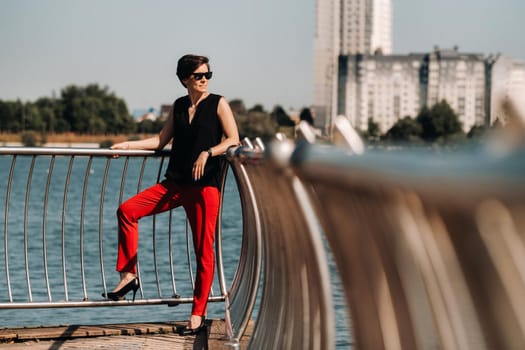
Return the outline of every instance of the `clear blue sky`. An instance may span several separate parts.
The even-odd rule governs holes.
[[[286,108],[301,108],[310,104],[313,96],[313,41],[315,22],[315,0],[204,0],[198,1],[162,0],[0,0],[0,99],[31,101],[43,96],[50,96],[70,84],[81,85],[93,83],[108,87],[126,101],[130,110],[161,106],[185,92],[175,76],[177,58],[186,53],[208,54],[215,74],[209,89],[230,99],[241,98],[249,108],[259,102],[269,109],[279,104]],[[459,46],[460,50],[485,54],[500,53],[525,60],[524,18],[525,14],[525,0],[394,0],[394,53],[402,53],[431,51],[435,44],[441,47]]]

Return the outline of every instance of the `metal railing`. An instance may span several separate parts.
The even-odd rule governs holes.
[[[0,300],[0,309],[72,307],[93,307],[98,306],[176,304],[192,302],[192,288],[185,288],[189,295],[185,296],[177,289],[176,278],[174,259],[172,218],[173,212],[169,212],[166,227],[162,227],[162,232],[167,234],[170,282],[162,283],[158,256],[160,248],[156,215],[152,219],[150,248],[140,252],[138,274],[142,281],[149,280],[141,275],[140,263],[148,259],[148,269],[153,269],[147,278],[155,277],[148,284],[157,290],[146,295],[142,285],[137,300],[107,301],[102,299],[100,293],[109,291],[106,276],[107,265],[114,267],[116,234],[115,210],[125,197],[140,191],[147,167],[147,160],[154,159],[158,161],[152,165],[146,180],[151,183],[159,181],[168,152],[96,150],[91,149],[2,147],[0,152],[2,188],[5,189],[3,203],[3,267],[5,280],[2,284],[3,294]],[[220,292],[210,294],[209,302],[224,302],[228,290],[224,276],[221,240],[221,223],[219,219],[216,234],[216,271]],[[193,286],[190,240],[187,223],[185,223],[187,272],[185,285]],[[127,179],[130,169],[129,162],[135,162],[133,180]],[[226,177],[228,163],[224,162],[223,175],[223,190]],[[99,278],[86,277],[88,269],[91,276],[97,269]],[[109,257],[105,255],[108,243],[112,245]],[[103,170],[94,174],[94,163]],[[136,190],[125,195],[125,190],[135,186]],[[104,231],[110,225],[113,232],[107,235]],[[61,171],[55,171],[57,162],[61,163]],[[53,230],[48,229],[50,220],[54,223]],[[187,221],[183,213],[179,222]],[[112,225],[107,224],[107,219],[112,220]],[[13,192],[18,194],[16,203]],[[107,214],[109,206],[114,208]],[[17,281],[13,289],[13,278]],[[133,186],[127,180],[136,182]],[[116,163],[121,167],[111,166]],[[116,169],[114,174],[110,169]]]
[[[363,144],[347,122],[338,119],[335,132],[337,145],[308,145],[302,139],[310,139],[311,132],[303,126],[298,129],[299,140],[296,144],[282,139],[274,141],[267,148],[248,145],[236,151],[237,162],[241,162],[251,187],[252,210],[256,212],[256,227],[260,227],[264,248],[263,292],[249,349],[334,349],[333,303],[321,238],[324,233],[334,257],[345,294],[355,347],[366,349],[466,349],[525,348],[525,310],[521,301],[525,291],[525,223],[523,219],[525,204],[525,151],[521,148],[497,157],[484,150],[455,152],[445,155],[421,151],[363,153]]]
[[[356,347],[364,349],[512,349],[525,348],[525,308],[522,299],[525,294],[525,184],[525,149],[517,149],[502,156],[495,156],[484,149],[439,155],[432,152],[405,151],[397,153],[374,151],[355,158],[348,149],[303,145],[294,151],[291,167],[307,188],[337,264],[345,293]]]
[[[255,196],[254,189],[245,167],[239,159],[245,157],[241,147],[237,149],[231,149],[227,156],[230,162],[231,168],[236,180],[241,202],[242,215],[243,219],[243,237],[240,257],[237,271],[227,298],[227,311],[226,316],[232,315],[236,315],[235,318],[226,322],[227,326],[231,324],[231,329],[226,328],[226,335],[233,340],[238,342],[244,333],[247,327],[255,305],[260,281],[260,277],[262,266],[263,248],[261,228],[261,220]],[[244,140],[245,145],[250,141]]]
[[[363,144],[346,120],[337,119],[334,145],[312,145],[305,142],[313,133],[303,125],[299,126],[297,143],[281,138],[266,146],[259,140],[244,140],[241,147],[229,150],[226,156],[240,195],[243,223],[242,247],[237,268],[230,289],[225,284],[219,224],[216,249],[220,292],[209,300],[226,302],[227,334],[234,346],[238,345],[258,300],[258,285],[263,285],[249,349],[333,349],[335,345],[334,305],[324,242],[325,237],[338,269],[356,347],[367,349],[419,349],[436,348],[461,349],[525,348],[525,310],[521,299],[525,292],[525,210],[525,165],[523,148],[497,156],[481,152],[460,152],[441,157],[427,152],[363,152]],[[105,286],[104,234],[105,190],[90,191],[87,184],[93,157],[108,159],[99,185],[104,190],[113,151],[88,151],[84,154],[42,149],[1,150],[12,157],[7,175],[4,223],[4,260],[8,301],[0,307],[49,307],[159,304],[191,302],[191,297],[167,298],[161,296],[160,270],[155,262],[158,247],[150,250],[158,297],[116,302],[67,299],[68,265],[61,263],[66,301],[52,299],[53,279],[48,273],[47,232],[53,183],[52,178],[54,157],[89,157],[80,180],[79,236],[81,296],[88,297],[92,287],[84,276],[87,269],[83,255],[86,236],[87,207],[95,194],[101,197],[93,200],[100,216],[97,228],[100,284]],[[40,227],[34,228],[29,208],[33,203],[31,192],[32,172],[27,170],[17,186],[13,186],[16,158],[29,153],[32,165],[40,153],[51,156],[43,193]],[[10,214],[12,210],[24,217],[21,241],[17,272],[24,274],[30,301],[18,302],[11,292]],[[41,269],[45,271],[44,302],[31,302],[31,258],[35,247],[29,235],[34,230],[40,233]],[[65,208],[56,211],[62,226],[57,243],[61,245],[62,261],[67,261],[69,212],[65,207],[70,201],[67,189],[73,176],[69,165],[63,192],[57,199]],[[23,204],[11,210],[10,194],[21,186],[26,188]],[[126,163],[133,157],[146,159],[160,154],[118,151]],[[145,169],[143,164],[138,177],[137,192]],[[153,220],[153,248],[157,229]],[[125,186],[121,182],[119,194],[119,203]],[[171,238],[171,213],[167,227]],[[170,291],[176,295],[175,278]],[[126,169],[117,178],[126,179]],[[162,168],[162,160],[157,173],[157,181]],[[170,269],[174,265],[170,250]]]
[[[152,216],[149,223],[146,218],[139,230],[149,232],[138,241],[151,243],[147,246],[139,245],[138,274],[142,282],[138,298],[133,302],[128,300],[116,301],[102,300],[100,293],[108,291],[107,274],[108,264],[113,271],[117,242],[115,212],[121,201],[140,191],[143,183],[151,184],[161,179],[169,152],[105,150],[95,149],[2,147],[0,153],[0,188],[5,189],[0,196],[3,212],[1,223],[3,230],[3,258],[0,264],[5,276],[5,283],[0,283],[0,309],[15,309],[158,305],[166,304],[172,306],[193,301],[193,273],[191,237],[184,211],[175,209],[165,213]],[[225,157],[223,162],[221,190],[222,197],[215,238],[216,274],[215,279],[218,283],[218,292],[211,291],[209,302],[226,302],[226,336],[237,340],[244,334],[256,302],[262,258],[262,243],[257,209],[253,207],[253,190],[241,164]],[[234,174],[240,195],[243,222],[242,243],[238,264],[230,286],[226,285],[222,240],[222,221],[224,193],[228,169]],[[186,273],[174,269],[180,267],[185,260]],[[51,251],[60,251],[59,256],[49,256]],[[163,263],[159,264],[161,249],[163,253]],[[61,171],[55,171],[59,161]],[[141,273],[147,269],[147,277]],[[52,230],[48,221],[53,221]]]
[[[413,158],[388,155],[369,155],[355,160],[344,154],[316,148],[304,149],[296,166],[301,178],[311,189],[316,209],[340,270],[354,327],[353,332],[358,348],[389,349],[441,348],[452,349],[512,349],[525,347],[525,311],[522,300],[525,290],[525,235],[523,218],[525,197],[523,152],[501,162],[488,162],[483,159],[465,156],[444,165],[422,155]]]
[[[238,170],[237,180],[244,203],[243,207],[248,208],[250,215],[243,214],[244,218],[252,217],[251,222],[244,221],[262,239],[264,251],[261,300],[254,330],[249,345],[249,349],[332,349],[334,344],[334,311],[332,302],[328,268],[321,236],[313,218],[313,209],[309,203],[306,191],[298,179],[275,158],[265,158],[264,145],[257,139],[254,145],[245,139],[244,146],[231,153],[232,166]],[[259,273],[258,259],[254,259],[253,263],[246,265],[252,277],[249,284],[242,288],[253,289],[259,281],[253,272]],[[285,142],[275,154],[293,150],[293,144]]]

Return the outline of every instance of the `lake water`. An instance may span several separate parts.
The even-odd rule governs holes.
[[[44,221],[44,193],[50,166],[50,157],[38,157],[32,178],[28,209],[23,208],[31,157],[17,157],[9,204],[8,229],[8,242],[10,277],[14,301],[24,301],[28,298],[24,256],[23,218],[27,215],[29,263],[31,273],[30,282],[34,291],[32,296],[34,301],[48,301],[44,277],[42,246],[42,225],[46,225],[47,261],[53,300],[63,300],[65,295],[63,290],[61,224],[65,179],[69,164],[69,157],[57,157],[54,163],[47,208]],[[72,171],[71,183],[67,197],[65,254],[67,263],[68,297],[72,300],[82,299],[81,267],[79,233],[83,232],[82,244],[84,248],[85,275],[89,299],[99,299],[103,288],[99,260],[99,216],[102,218],[104,272],[109,290],[117,283],[118,275],[114,270],[116,250],[116,225],[115,212],[120,195],[123,159],[112,160],[108,174],[102,210],[98,206],[106,163],[106,158],[94,158],[91,168],[87,168],[87,158],[80,157],[75,159]],[[146,298],[156,298],[158,294],[155,278],[154,261],[147,258],[153,256],[152,224],[156,229],[157,264],[162,296],[170,296],[173,292],[169,255],[168,227],[171,221],[176,292],[184,296],[191,296],[191,282],[186,271],[189,267],[186,256],[186,226],[182,209],[176,209],[171,216],[165,213],[141,220],[139,254],[142,287]],[[187,319],[191,310],[191,304],[184,304],[176,307],[158,306],[38,309],[18,310],[0,310],[0,327],[76,324],[132,323],[182,320]],[[229,174],[224,195],[223,210],[223,251],[226,280],[230,283],[236,271],[242,238],[242,220],[240,202],[233,175]],[[335,265],[327,249],[336,311],[336,340],[338,349],[349,348],[350,342],[346,310],[340,282],[335,271]],[[125,199],[155,182],[158,175],[159,159],[147,159],[142,183],[137,182],[143,159],[132,159],[129,163],[122,198]],[[6,199],[7,180],[12,158],[0,156],[0,228],[6,225],[4,214]],[[0,260],[0,271],[3,275],[0,286],[0,302],[8,302],[5,272],[5,260]],[[224,318],[224,303],[209,303],[208,318]],[[79,209],[82,205],[82,194],[85,189],[88,193],[82,227]],[[84,189],[82,185],[87,172],[89,185]],[[3,235],[0,256],[4,257]],[[213,291],[219,291],[218,283],[214,282]],[[253,315],[257,316],[257,306]],[[191,264],[194,269],[193,256]]]

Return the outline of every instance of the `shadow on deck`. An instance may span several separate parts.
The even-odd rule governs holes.
[[[224,338],[225,330],[225,320],[213,319],[207,321],[207,331],[194,336],[178,336],[177,329],[185,326],[185,321],[179,321],[151,323],[100,325],[80,325],[32,327],[0,329],[0,349],[8,349],[13,350],[30,348],[36,350],[47,349],[51,350],[66,349],[156,349],[230,349],[235,348],[230,345],[228,340]],[[240,343],[240,348],[245,349],[252,334],[254,321],[250,321],[247,330]]]

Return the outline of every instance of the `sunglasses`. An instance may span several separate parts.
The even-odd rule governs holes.
[[[196,80],[200,80],[204,77],[207,79],[205,80],[210,80],[212,77],[213,74],[210,70],[209,72],[199,73],[192,73],[193,78]]]

